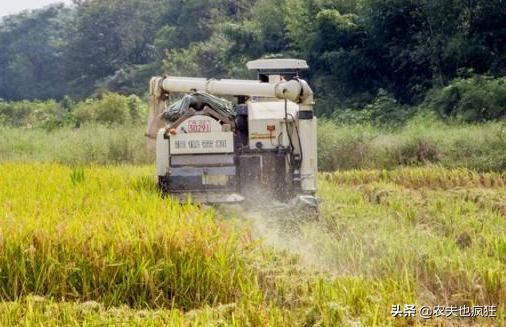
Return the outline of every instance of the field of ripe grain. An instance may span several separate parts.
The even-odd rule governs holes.
[[[154,185],[151,167],[117,166],[65,166],[53,164],[6,164],[0,166],[0,325],[46,326],[51,325],[113,325],[156,326],[163,325],[314,326],[400,326],[418,324],[438,326],[502,326],[506,321],[506,175],[499,173],[479,174],[468,170],[435,168],[406,168],[389,171],[353,171],[322,174],[320,181],[321,215],[319,221],[292,222],[287,229],[286,220],[265,212],[223,212],[190,204],[182,205],[160,197]],[[437,305],[496,305],[496,318],[470,318],[440,317],[430,319],[391,317],[391,309],[394,304]]]

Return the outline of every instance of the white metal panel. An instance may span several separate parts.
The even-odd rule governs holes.
[[[161,128],[158,132],[156,140],[156,166],[157,176],[164,176],[168,173],[169,167],[169,141],[164,138],[165,129]]]
[[[234,165],[234,154],[191,154],[189,155],[182,155],[172,156],[170,162],[172,167],[177,166],[221,166]]]
[[[233,132],[212,132],[210,133],[187,133],[189,134],[179,133],[176,135],[170,135],[169,139],[170,147],[170,155],[181,154],[191,154],[214,153],[234,153],[233,136]]]
[[[258,102],[248,101],[248,117],[249,143],[250,149],[255,149],[258,143],[261,143],[263,149],[273,149],[280,145],[287,146],[288,142],[286,127],[284,123],[285,117],[284,109],[285,103],[284,101],[272,101]],[[287,104],[288,120],[290,124],[297,115],[298,107],[295,103],[288,101]]]
[[[308,69],[309,67],[306,61],[301,59],[281,58],[276,59],[260,59],[247,62],[247,68],[250,70],[272,70],[293,69]]]
[[[257,101],[259,102],[249,101],[248,104],[248,114],[249,120],[276,119],[284,119],[285,114],[284,111],[285,101],[284,100],[280,101]],[[293,102],[287,100],[287,112],[295,117],[299,107],[299,106]]]
[[[301,169],[301,179],[302,177],[301,187],[303,191],[314,192],[316,191],[317,175],[317,118],[305,120],[299,120],[299,128],[301,136],[302,149],[303,157]]]

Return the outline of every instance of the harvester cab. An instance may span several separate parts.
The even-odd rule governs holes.
[[[284,203],[293,203],[316,206],[317,147],[316,142],[316,119],[313,112],[313,93],[307,82],[299,78],[299,71],[309,68],[304,60],[292,59],[265,59],[247,62],[247,68],[257,72],[258,80],[212,79],[168,76],[152,78],[150,82],[150,104],[147,134],[151,148],[156,152],[156,169],[160,190],[184,200],[189,196],[195,201],[209,203],[249,201],[262,204],[272,200]],[[187,94],[179,101],[167,107],[168,94],[176,92]],[[216,96],[235,96],[235,104]]]

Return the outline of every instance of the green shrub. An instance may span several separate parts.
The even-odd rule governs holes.
[[[320,120],[318,127],[318,150],[319,168],[324,171],[330,171],[346,169],[365,169],[369,168],[390,169],[405,165],[414,166],[438,164],[447,167],[465,167],[483,171],[501,171],[506,169],[506,124],[499,122],[492,122],[480,124],[449,124],[436,119],[431,113],[422,112],[408,121],[402,128],[395,129],[378,127],[365,124],[349,125],[342,125],[326,119]]]
[[[147,104],[141,100],[138,96],[134,95],[131,95],[127,98],[130,117],[133,121],[138,121],[147,117],[148,107],[147,109]]]
[[[366,124],[372,122],[371,116],[371,112],[366,110],[355,110],[347,108],[345,109],[337,108],[330,116],[330,120],[335,123],[339,125],[349,125]]]
[[[484,76],[476,76],[471,78],[459,79],[455,79],[446,87],[434,90],[429,93],[423,105],[437,112],[444,118],[455,117],[468,122],[477,121],[485,121],[503,118],[506,114],[506,77],[495,78]]]
[[[93,122],[96,121],[96,112],[93,100],[88,100],[81,102],[76,105],[73,111],[73,118],[75,119],[77,126],[80,126],[84,124],[88,124]]]
[[[10,102],[0,101],[0,126],[23,128],[42,128],[48,130],[52,130],[59,127],[76,125],[80,126],[84,124],[95,124],[95,123],[107,125],[124,124],[135,121],[139,122],[144,120],[147,114],[147,104],[143,102],[140,98],[134,95],[128,97],[113,93],[106,93],[99,100],[89,99],[85,100],[76,104],[69,98],[67,97],[60,103],[53,100],[41,101],[24,101]]]
[[[102,99],[96,102],[96,120],[98,123],[111,124],[123,124],[129,121],[131,117],[130,114],[129,102],[127,98],[118,94],[110,93],[104,95]]]
[[[62,126],[65,121],[65,114],[62,106],[53,100],[41,101],[25,101],[13,102],[0,102],[0,125],[16,127],[32,128],[40,128],[51,129]]]
[[[395,126],[399,126],[405,123],[410,118],[411,118],[414,112],[414,108],[401,105],[395,98],[384,90],[380,89],[377,96],[373,102],[365,107],[365,110],[368,114],[370,120],[374,125]]]
[[[94,122],[107,125],[120,124],[124,124],[131,121],[131,112],[135,110],[136,104],[130,99],[121,95],[113,93],[107,93],[99,100],[89,100],[78,104],[75,109],[73,114],[78,126],[88,123],[92,123]]]
[[[367,124],[371,124],[379,126],[400,127],[416,113],[416,107],[410,107],[400,104],[391,94],[380,88],[376,97],[372,102],[361,109],[360,110],[347,108],[346,109],[336,108],[334,110],[330,116],[331,119],[338,124],[346,125]]]
[[[16,127],[26,127],[28,123],[28,118],[31,112],[31,107],[30,102],[26,101],[16,103],[6,102],[0,102],[0,124],[5,125]]]

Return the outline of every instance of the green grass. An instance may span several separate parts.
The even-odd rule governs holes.
[[[268,212],[218,211],[189,204],[181,205],[159,196],[151,176],[154,167],[114,166],[64,166],[56,164],[34,164],[0,163],[0,298],[0,325],[48,326],[53,325],[148,325],[324,326],[402,326],[421,323],[436,326],[475,325],[502,326],[506,320],[506,198],[505,175],[498,173],[481,174],[461,169],[423,168],[388,171],[354,171],[323,174],[320,179],[319,195],[322,201],[320,221],[288,221]],[[498,305],[497,319],[473,319],[437,318],[427,322],[390,317],[391,305],[411,303],[421,305]]]
[[[101,125],[87,126],[78,129],[64,128],[48,131],[41,129],[25,129],[4,127],[0,128],[0,162],[53,162],[65,164],[120,164],[124,163],[137,164],[145,164],[154,162],[154,155],[147,150],[144,126],[133,125],[115,126],[109,127]]]
[[[416,117],[403,128],[391,129],[362,125],[338,125],[331,121],[321,120],[318,126],[319,167],[322,171],[331,171],[349,169],[393,169],[404,166],[423,166],[438,165],[449,168],[463,167],[481,171],[502,171],[506,169],[506,124],[498,122],[479,124],[445,124],[432,118]],[[151,164],[154,160],[154,155],[146,150],[145,126],[135,125],[116,126],[109,127],[99,126],[87,126],[77,129],[66,128],[54,130],[50,132],[40,129],[28,129],[0,128],[0,162],[53,162],[65,164],[116,164],[120,163],[141,164]]]
[[[506,125],[502,122],[496,122],[481,124],[446,124],[429,117],[415,117],[406,126],[396,129],[381,128],[365,125],[337,125],[333,122],[328,120],[321,120],[318,127],[319,161],[320,168],[325,171],[352,169],[393,169],[405,166],[416,166],[439,165],[449,168],[463,167],[483,171],[502,171],[506,169]]]

